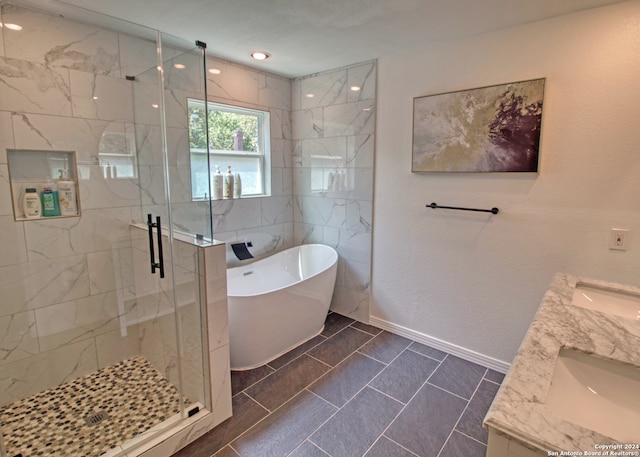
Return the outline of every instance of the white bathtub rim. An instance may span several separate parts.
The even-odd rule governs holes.
[[[239,271],[244,269],[249,270],[253,269],[253,265],[257,264],[262,261],[278,255],[287,253],[289,251],[300,248],[304,246],[320,246],[330,248],[333,252],[334,259],[327,267],[301,280],[291,283],[286,284],[282,286],[264,291],[248,294],[242,294],[242,295],[227,293],[229,297],[245,298],[261,296],[284,290],[308,280],[309,280],[329,270],[338,262],[339,256],[336,250],[332,247],[328,245],[320,243],[310,243],[312,244],[307,244],[295,246],[282,251],[277,252],[271,255],[255,261],[249,264],[228,268],[227,269],[227,278],[230,270],[235,270]]]
[[[325,326],[323,324],[319,331],[309,337],[303,339],[296,343],[274,356],[268,358],[263,361],[256,364],[250,366],[237,368],[238,367],[231,367],[231,371],[246,371],[260,367],[280,357],[290,351],[320,335],[324,330]],[[319,345],[322,342],[318,342]]]

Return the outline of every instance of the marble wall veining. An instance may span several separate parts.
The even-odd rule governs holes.
[[[294,145],[293,164],[294,170],[294,238],[296,244],[319,242],[333,246],[339,253],[338,274],[331,309],[358,320],[369,322],[369,285],[370,281],[375,123],[376,62],[369,62],[294,80],[292,93],[293,105],[292,117]]]
[[[176,171],[181,193],[177,199],[173,199],[174,222],[179,229],[189,233],[210,234],[212,229],[214,238],[222,241],[251,240],[256,248],[255,255],[266,255],[293,246],[292,163],[291,116],[291,80],[265,73],[207,56],[207,69],[214,68],[219,70],[218,74],[207,72],[207,91],[209,101],[267,111],[270,113],[271,149],[270,165],[271,169],[270,195],[263,197],[213,201],[211,208],[211,221],[209,217],[209,202],[191,201],[190,195],[191,183],[189,171],[186,105],[180,107],[184,114],[183,125],[175,125],[171,136],[177,143]],[[186,101],[186,97],[177,95],[170,89],[169,99]]]
[[[152,104],[158,92],[153,76],[143,73],[152,65],[155,73],[156,45],[148,40],[76,22],[43,12],[0,2],[1,21],[21,24],[22,31],[0,28],[0,292],[0,406],[79,377],[140,353],[177,386],[182,380],[185,396],[212,407],[209,429],[231,414],[226,323],[226,295],[224,248],[213,245],[206,254],[187,243],[176,242],[173,250],[166,245],[167,278],[176,278],[176,293],[148,272],[147,231],[132,229],[131,222],[141,222],[146,209],[165,204],[159,170],[163,164],[152,148],[159,145],[160,117]],[[78,189],[82,210],[81,216],[22,221],[14,219],[5,149],[75,150],[78,164]],[[183,97],[200,95],[203,84],[190,74],[169,71],[165,74],[168,88],[167,117],[171,175],[177,204],[189,198],[180,194],[180,164],[185,162],[179,147],[186,139],[186,109],[181,111]],[[123,158],[128,167],[119,168],[118,176],[104,177],[102,165]],[[180,54],[176,49],[166,48],[167,55],[174,59]],[[178,300],[178,314],[171,309],[174,297]],[[175,343],[177,337],[182,339],[181,354]],[[136,75],[136,82],[124,78]],[[190,437],[201,433],[192,429]]]
[[[125,301],[140,292],[134,284],[134,247],[129,227],[148,212],[164,214],[166,208],[160,178],[163,172],[158,111],[152,107],[158,96],[154,78],[146,71],[155,66],[155,44],[145,39],[68,20],[63,17],[0,2],[2,21],[21,24],[23,31],[0,29],[0,289],[4,295],[0,309],[0,404],[4,404],[96,370],[140,351],[150,338],[148,324],[131,326],[123,337],[120,318],[133,318],[141,310],[126,308]],[[173,216],[177,228],[192,233],[207,233],[211,223],[216,240],[252,240],[261,256],[301,243],[322,242],[336,247],[340,255],[339,272],[332,308],[359,320],[367,322],[370,278],[376,67],[373,61],[296,80],[295,81],[207,56],[206,68],[219,68],[220,74],[207,73],[208,100],[270,111],[271,122],[271,196],[212,202],[212,219],[208,218],[208,203],[191,201],[189,166],[186,97],[198,97],[203,86],[197,75],[167,70],[166,76],[167,133]],[[82,217],[18,221],[14,220],[5,149],[76,150]],[[113,153],[132,154],[132,174],[119,173],[117,179],[104,179],[102,167]],[[182,54],[167,46],[164,58],[196,60],[194,53]],[[362,87],[358,92],[348,89],[355,85]],[[328,186],[332,174],[337,185]],[[124,76],[137,76],[134,82]]]
[[[131,84],[120,76],[122,34],[81,24],[53,15],[8,4],[1,4],[2,21],[22,25],[21,32],[2,27],[0,46],[0,257],[0,288],[3,299],[0,308],[0,404],[5,404],[94,371],[140,350],[137,328],[130,328],[128,339],[121,336],[120,318],[127,313],[121,305],[132,287],[131,241],[128,227],[132,220],[139,217],[140,194],[137,178],[103,179],[100,173],[100,148],[105,134],[119,135],[133,128],[133,110],[130,102]],[[6,148],[76,151],[80,175],[78,188],[82,209],[82,217],[15,221],[8,180]]]
[[[266,197],[213,201],[210,221],[207,202],[194,202],[186,198],[191,187],[187,162],[188,138],[186,126],[173,123],[170,129],[169,141],[175,140],[177,155],[169,158],[176,166],[180,194],[173,204],[174,220],[178,228],[186,232],[208,234],[210,222],[214,238],[223,241],[252,241],[254,255],[259,258],[298,244],[317,242],[329,244],[337,248],[340,256],[339,271],[332,308],[364,322],[368,322],[375,131],[376,63],[369,62],[295,80],[291,80],[207,56],[207,69],[217,68],[220,74],[207,73],[207,88],[209,101],[270,111],[271,125],[271,195]],[[341,187],[328,187],[329,174],[337,175],[337,171],[342,176]],[[171,100],[187,99],[176,95],[180,91],[169,89]],[[176,112],[186,112],[186,106],[181,106]],[[360,87],[359,91],[349,90],[354,86]],[[145,150],[146,145],[139,145],[139,149]],[[306,97],[312,92],[316,97]]]

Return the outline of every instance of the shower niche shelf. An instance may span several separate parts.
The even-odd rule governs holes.
[[[12,197],[14,215],[15,221],[25,221],[44,220],[74,217],[79,217],[81,212],[78,177],[75,151],[7,149],[7,154],[9,174],[9,181]],[[63,215],[34,218],[26,218],[22,205],[22,200],[27,188],[35,188],[40,197],[44,186],[58,182],[61,170],[67,170],[67,180],[75,182],[76,196],[76,206],[77,210],[75,215]]]

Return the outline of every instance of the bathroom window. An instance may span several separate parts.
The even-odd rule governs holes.
[[[205,105],[203,101],[189,99],[188,104],[192,186],[192,200],[204,200],[213,195],[208,173],[215,174],[217,167],[224,176],[230,166],[232,174],[240,173],[243,197],[266,196],[270,194],[270,125],[269,112],[265,111],[208,102],[209,139],[210,147],[207,158],[206,138]]]

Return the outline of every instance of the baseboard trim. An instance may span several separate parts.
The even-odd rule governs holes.
[[[481,365],[501,373],[506,373],[510,367],[509,363],[493,358],[471,350],[439,339],[388,321],[372,316],[371,315],[368,322],[372,325],[395,334],[406,337],[418,342],[446,352],[461,358]]]

